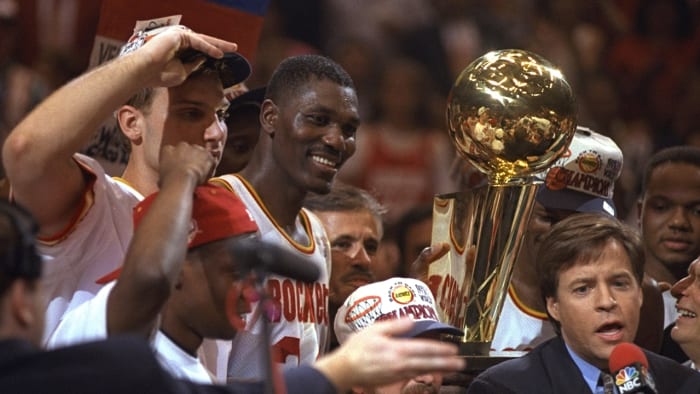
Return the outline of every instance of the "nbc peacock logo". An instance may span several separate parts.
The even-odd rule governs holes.
[[[618,372],[615,378],[616,380],[616,385],[621,386],[625,384],[625,382],[631,381],[639,377],[639,372],[636,368],[632,367],[625,367]]]

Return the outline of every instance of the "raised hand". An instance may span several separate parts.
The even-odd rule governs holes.
[[[317,362],[315,366],[333,382],[339,390],[345,390],[356,386],[369,387],[386,385],[427,373],[442,372],[446,373],[460,371],[465,368],[465,360],[457,356],[457,345],[430,339],[396,337],[406,332],[412,327],[414,321],[403,319],[375,323],[371,326],[350,336],[342,346]]]
[[[204,183],[212,174],[216,165],[216,161],[212,155],[203,147],[182,142],[175,145],[167,145],[162,148],[160,154],[160,163],[159,168],[160,174],[159,183],[161,186],[166,183],[172,178],[177,180],[185,177],[189,178],[197,185]]]
[[[182,25],[162,27],[148,33],[149,38],[144,45],[126,56],[134,56],[148,64],[153,73],[147,82],[145,86],[161,86],[168,87],[180,84],[205,61],[207,56],[217,59],[221,58],[225,52],[233,52],[237,50],[237,44],[224,40],[195,32]],[[186,53],[195,53],[200,52],[203,56],[182,56]]]

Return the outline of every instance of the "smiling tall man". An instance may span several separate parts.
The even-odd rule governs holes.
[[[330,59],[315,55],[303,55],[289,58],[280,63],[269,81],[260,112],[261,131],[259,140],[249,164],[239,174],[229,174],[212,180],[237,193],[246,205],[259,226],[261,237],[282,245],[320,268],[321,275],[316,283],[306,284],[288,278],[270,275],[266,284],[277,313],[272,313],[270,341],[273,361],[287,365],[310,364],[327,350],[329,337],[328,299],[331,256],[328,239],[320,221],[313,213],[301,207],[308,192],[323,194],[329,193],[336,174],[342,165],[355,152],[355,134],[359,124],[358,101],[353,82],[345,70]],[[266,337],[259,310],[257,306],[247,317],[247,328],[235,337],[229,363],[229,376],[245,380],[265,378]]]
[[[597,214],[580,214],[563,220],[553,226],[538,252],[536,267],[548,315],[558,336],[540,345],[521,358],[504,362],[483,372],[470,385],[469,392],[480,393],[534,392],[541,393],[602,393],[601,373],[607,372],[609,357],[614,347],[623,342],[632,342],[637,330],[642,302],[641,283],[644,271],[644,255],[641,241],[636,232],[613,218]],[[700,375],[673,361],[646,351],[650,374],[654,377],[658,392],[700,392]]]

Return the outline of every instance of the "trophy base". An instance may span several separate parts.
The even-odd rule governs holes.
[[[490,355],[490,342],[463,342],[459,344],[459,355],[465,359],[467,365],[464,371],[471,374],[477,374],[486,369],[500,363],[518,357],[514,355]]]

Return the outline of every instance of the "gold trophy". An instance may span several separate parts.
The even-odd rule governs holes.
[[[571,88],[559,70],[541,56],[522,50],[501,50],[490,52],[472,62],[458,77],[448,97],[447,120],[450,135],[460,155],[488,177],[488,185],[468,191],[436,196],[434,202],[432,243],[445,242],[451,244],[450,252],[429,266],[428,279],[444,321],[463,328],[465,335],[459,339],[460,353],[468,358],[469,370],[483,369],[498,361],[489,355],[490,346],[509,284],[511,274],[532,209],[537,186],[531,175],[547,169],[565,152],[575,132],[576,122],[576,106]]]

